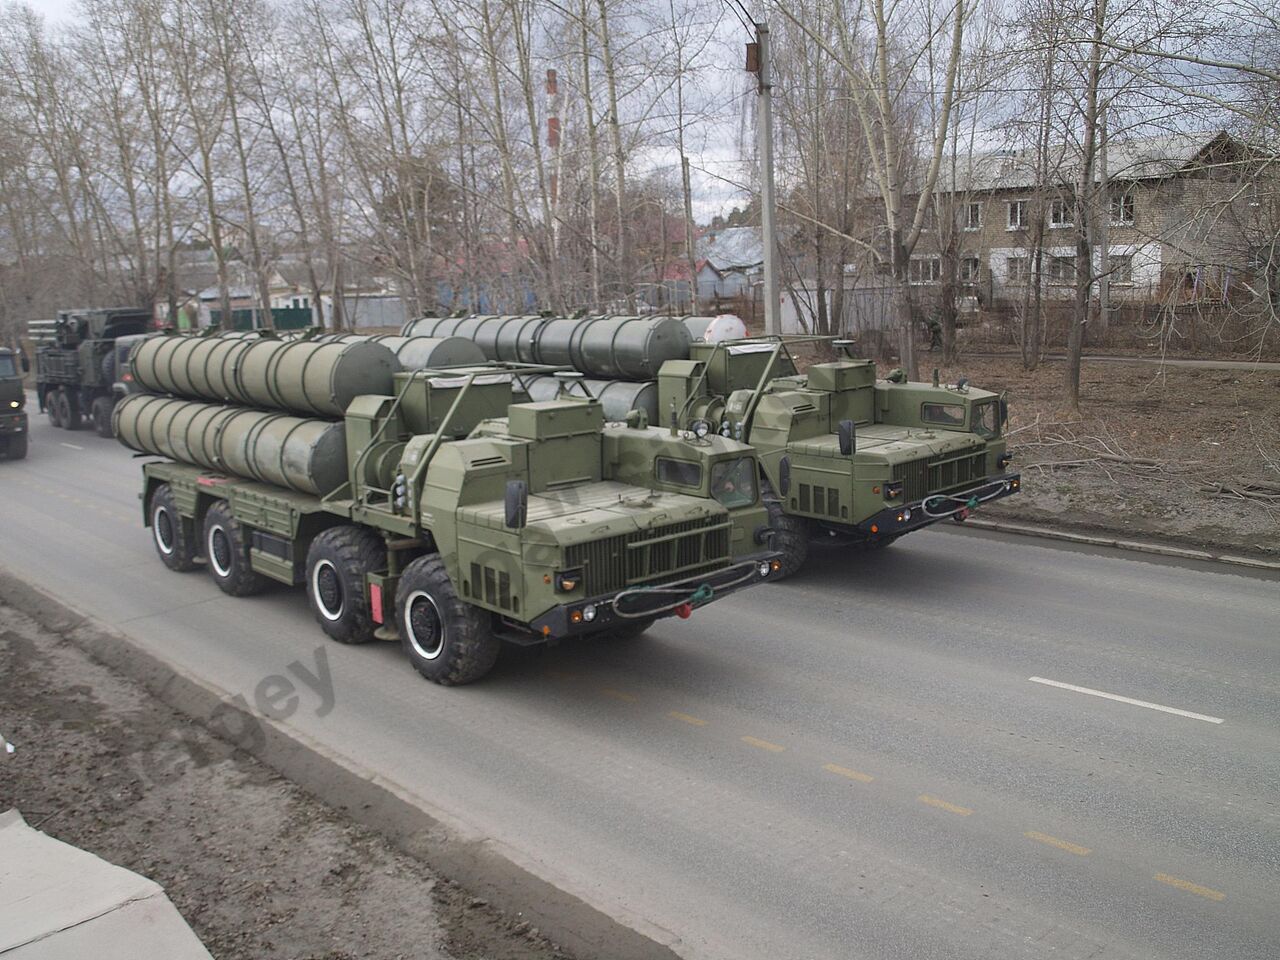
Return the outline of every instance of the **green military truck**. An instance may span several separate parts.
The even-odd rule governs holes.
[[[730,592],[785,575],[759,488],[755,453],[735,440],[648,426],[642,416],[606,427],[599,402],[581,398],[512,404],[513,372],[494,365],[394,373],[395,356],[381,344],[157,337],[138,345],[130,361],[135,380],[147,389],[196,399],[144,394],[126,397],[115,408],[116,429],[122,444],[164,458],[144,465],[143,515],[162,563],[181,572],[203,564],[221,589],[237,597],[258,592],[271,581],[304,585],[313,613],[327,635],[345,644],[397,638],[417,672],[439,684],[463,684],[480,678],[492,667],[503,641],[527,646],[582,635],[636,636],[660,617],[682,616]]]
[[[26,457],[28,448],[28,418],[25,409],[26,396],[22,373],[30,367],[25,355],[19,354],[8,348],[0,346],[0,453],[7,459],[18,460]]]
[[[851,357],[852,342],[835,341],[841,359],[812,365],[799,375],[789,347],[815,338],[768,337],[691,345],[689,359],[665,361],[659,373],[659,404],[678,424],[700,431],[718,432],[753,445],[766,475],[774,511],[771,522],[788,571],[796,571],[805,561],[811,540],[876,547],[886,545],[907,533],[945,519],[963,520],[979,505],[1019,492],[1020,476],[1007,470],[1012,458],[1006,444],[1007,405],[1000,395],[961,383],[910,383],[898,370],[878,381],[874,362]]]
[[[48,413],[53,425],[70,430],[78,430],[87,416],[100,436],[111,437],[111,414],[116,398],[116,342],[120,337],[143,334],[150,325],[150,312],[125,308],[60,310],[50,336],[36,348],[36,388],[40,411]]]

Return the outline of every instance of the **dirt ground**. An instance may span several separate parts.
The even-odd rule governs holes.
[[[158,881],[217,960],[339,960],[408,958],[474,960],[550,960],[566,956],[517,916],[506,916],[336,812],[156,700],[135,683],[90,660],[81,650],[9,607],[0,605],[0,735],[16,746],[13,754],[0,753],[0,810],[17,807],[31,826]]]
[[[1063,403],[1065,364],[1053,361],[1028,374],[1017,359],[974,359],[941,370],[944,383],[967,375],[975,386],[1008,393],[1011,413],[1010,444],[1024,479],[1023,494],[982,508],[981,516],[1130,535],[1136,539],[1163,539],[1217,551],[1280,559],[1280,371],[1191,369],[1138,363],[1085,363],[1081,372],[1081,414],[1072,414]],[[934,360],[927,354],[921,358],[921,378],[930,376]]]

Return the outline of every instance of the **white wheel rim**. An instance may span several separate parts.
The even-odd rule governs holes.
[[[438,605],[430,594],[422,590],[418,590],[411,593],[404,601],[404,622],[409,641],[416,654],[426,660],[435,660],[442,654],[445,642],[445,622]],[[414,607],[420,600],[425,600],[432,608],[436,621],[439,626],[439,637],[433,645],[425,646],[417,634],[414,625]]]
[[[219,577],[226,578],[230,576],[232,568],[232,545],[230,536],[219,523],[211,528],[208,535],[207,554],[210,565]],[[221,535],[227,556],[227,563],[224,565],[220,563],[217,557],[218,552],[215,547],[218,536]]]
[[[172,518],[165,506],[159,505],[154,508],[152,521],[153,535],[158,549],[164,556],[171,556],[174,552],[175,547],[173,541],[174,531]],[[162,528],[164,524],[168,524],[169,534],[169,542],[166,542]]]
[[[332,562],[326,559],[322,559],[316,563],[311,573],[310,582],[311,593],[317,609],[324,618],[332,623],[340,620],[345,612],[345,601],[346,597],[341,578]],[[339,603],[336,611],[330,608],[324,599],[321,589],[320,580],[326,570],[331,573],[337,586],[339,597]]]

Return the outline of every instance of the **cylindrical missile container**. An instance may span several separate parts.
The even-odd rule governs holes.
[[[647,415],[650,423],[656,423],[658,410],[658,391],[656,381],[634,382],[630,381],[583,379],[578,381],[569,381],[566,387],[568,393],[573,396],[591,396],[600,401],[605,419],[609,421],[623,421],[631,410],[643,410]],[[525,375],[516,379],[533,401],[548,401],[556,399],[560,394],[561,379],[547,375]]]
[[[295,417],[287,414],[142,394],[125,397],[114,407],[113,422],[118,439],[131,449],[317,496],[329,494],[347,480],[346,436],[343,423]]]
[[[487,362],[484,353],[474,341],[463,337],[453,336],[438,337],[346,334],[331,334],[318,338],[318,342],[372,342],[381,344],[394,352],[402,370],[409,371],[445,367],[481,364]]]
[[[692,339],[684,322],[672,317],[590,316],[577,318],[561,317],[480,317],[416,320],[407,324],[402,332],[408,335],[437,336],[463,336],[474,340],[489,359],[555,365],[575,369],[590,377],[602,379],[649,380],[656,378],[663,362],[673,359],[687,359]]]
[[[385,346],[367,341],[348,343],[300,340],[166,337],[143,341],[132,356],[134,379],[148,390],[184,397],[275,408],[305,415],[341,417],[354,397],[363,394],[390,395],[393,391],[393,374],[401,368],[395,354]]]

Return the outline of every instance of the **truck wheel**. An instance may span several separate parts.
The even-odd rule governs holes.
[[[396,611],[398,628],[403,647],[413,666],[423,677],[441,685],[461,685],[480,679],[492,668],[498,657],[501,642],[493,633],[488,614],[459,598],[439,555],[432,554],[415,559],[404,571],[397,587]]]
[[[810,539],[810,528],[808,519],[788,515],[783,510],[782,501],[775,492],[769,482],[765,481],[762,490],[762,496],[766,505],[770,529],[774,530],[771,546],[782,553],[782,564],[781,579],[798,572],[807,559]]]
[[[59,399],[61,394],[57,392],[50,392],[45,399],[45,407],[48,414],[51,425],[55,427],[60,428],[62,424]]]
[[[208,569],[218,586],[227,594],[240,597],[252,595],[262,591],[267,585],[266,578],[251,569],[248,538],[244,526],[233,516],[227,501],[219,501],[207,510],[203,530],[203,543]]]
[[[314,615],[327,635],[341,643],[358,644],[372,641],[377,624],[373,620],[365,574],[386,568],[387,554],[384,538],[368,528],[348,525],[326,529],[313,540],[307,554],[307,596]]]
[[[111,422],[113,406],[112,401],[106,397],[96,397],[93,402],[91,408],[93,425],[99,437],[110,439],[114,436]]]
[[[167,483],[159,486],[152,495],[150,507],[150,518],[153,541],[160,559],[168,569],[178,572],[186,572],[195,568],[196,546],[194,523],[180,515],[176,507],[171,487]]]
[[[80,430],[82,423],[82,416],[78,396],[70,391],[62,393],[63,403],[61,411],[64,427],[69,430]]]
[[[70,429],[70,410],[68,398],[65,391],[59,390],[55,395],[53,400],[55,413],[57,421],[57,426],[64,429]]]

